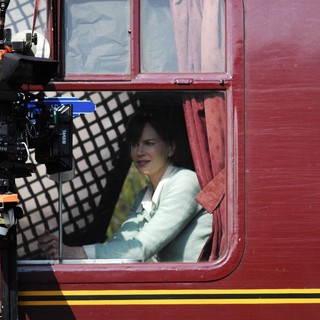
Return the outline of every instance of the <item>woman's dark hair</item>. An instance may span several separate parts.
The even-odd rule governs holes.
[[[136,111],[131,117],[128,122],[126,129],[126,139],[129,144],[138,142],[142,134],[144,128],[147,123],[151,125],[156,132],[157,132],[161,139],[168,143],[173,143],[175,139],[174,139],[171,121],[170,117],[166,114],[165,110],[158,108],[147,108]]]
[[[175,152],[171,160],[174,165],[188,168],[194,171],[194,167],[187,136],[182,109],[175,108],[173,109],[157,107],[147,107],[145,108],[141,108],[132,115],[127,124],[126,131],[126,141],[130,144],[137,143],[141,137],[144,128],[147,123],[151,125],[156,131],[163,141],[169,144],[175,143]]]

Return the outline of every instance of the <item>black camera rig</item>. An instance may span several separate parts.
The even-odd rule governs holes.
[[[75,98],[47,98],[42,90],[36,94],[22,89],[28,85],[46,85],[56,74],[58,62],[47,58],[40,58],[32,56],[31,45],[37,41],[36,34],[27,34],[25,41],[17,43],[6,37],[12,32],[4,29],[5,16],[9,1],[0,0],[0,235],[5,235],[7,230],[22,213],[16,206],[18,199],[17,191],[15,185],[15,179],[31,175],[36,166],[30,160],[30,150],[34,149],[36,162],[45,165],[48,174],[53,174],[71,170],[73,165],[72,148],[73,118],[80,114],[93,112],[96,106],[90,101],[80,101]]]

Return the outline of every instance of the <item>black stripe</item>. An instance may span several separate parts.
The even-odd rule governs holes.
[[[55,296],[19,296],[19,301],[62,301],[71,300],[69,301],[78,300],[88,301],[93,300],[138,300],[175,300],[190,299],[194,300],[209,299],[238,299],[242,300],[251,299],[320,299],[320,293],[273,293],[267,294],[166,294],[136,295],[69,295],[63,296],[59,295]]]

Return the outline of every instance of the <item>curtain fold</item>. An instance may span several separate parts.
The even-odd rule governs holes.
[[[195,169],[198,175],[199,182],[202,189],[213,177],[210,155],[209,150],[206,128],[204,109],[204,101],[198,101],[194,96],[190,96],[186,95],[184,98],[184,112],[186,123],[187,133],[189,138],[189,142]]]
[[[214,214],[211,238],[207,242],[199,258],[200,261],[211,261],[218,258],[222,254],[226,248],[225,241],[226,214],[225,199],[225,109],[224,98],[217,96],[203,98],[203,101],[198,101],[193,97],[185,97],[184,108],[187,131],[190,143],[190,147],[194,162],[195,168],[202,190],[196,197],[197,201],[209,212]]]
[[[221,72],[225,71],[225,55],[224,0],[170,0],[170,6],[172,14],[173,27],[179,72]]]

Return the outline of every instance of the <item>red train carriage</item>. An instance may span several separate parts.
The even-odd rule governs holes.
[[[22,86],[29,91],[45,90],[48,96],[70,96],[92,100],[96,105],[96,111],[74,119],[74,163],[72,179],[61,175],[47,178],[43,165],[29,178],[17,179],[17,189],[24,214],[2,239],[2,306],[4,319],[12,319],[18,314],[20,319],[150,319],[318,319],[320,310],[320,258],[319,183],[320,83],[317,71],[320,65],[320,47],[317,28],[320,6],[318,0],[300,1],[225,0],[197,1],[58,1],[40,2],[26,1],[32,9],[29,16],[36,31],[44,34],[49,41],[38,45],[37,53],[50,50],[50,58],[60,62],[58,71],[47,85]],[[202,190],[197,199],[214,217],[211,241],[197,263],[159,263],[112,260],[43,260],[37,249],[37,238],[46,228],[58,235],[68,245],[81,245],[106,241],[106,230],[111,228],[120,193],[132,171],[123,145],[124,127],[129,116],[145,103],[169,109],[175,118],[184,150],[181,158],[196,171]],[[18,25],[12,17],[27,10],[27,6],[10,3],[7,24]],[[17,250],[17,283],[15,279],[15,250]]]

